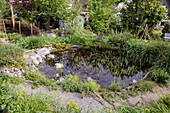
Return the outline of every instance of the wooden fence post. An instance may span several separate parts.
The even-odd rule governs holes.
[[[6,28],[4,20],[3,21],[3,27],[5,34],[5,38],[9,37],[7,35]]]
[[[31,31],[31,37],[33,35],[32,24],[33,23],[30,23]]]
[[[19,33],[21,36],[21,22],[19,20]]]

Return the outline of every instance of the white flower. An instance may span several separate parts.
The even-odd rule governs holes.
[[[63,64],[57,63],[55,65],[57,69],[63,68],[65,66]]]

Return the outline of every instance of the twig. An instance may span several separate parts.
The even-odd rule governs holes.
[[[133,89],[131,88],[139,87],[139,82],[140,84],[139,80],[137,83],[126,88],[128,90]],[[155,70],[151,71],[147,72],[147,73],[143,78],[142,80],[146,80],[149,74],[155,72],[153,71],[157,71],[158,70]]]
[[[103,106],[110,109],[114,109],[112,105],[107,102],[102,98],[98,92],[94,92],[92,93],[93,95],[95,100],[102,104]]]

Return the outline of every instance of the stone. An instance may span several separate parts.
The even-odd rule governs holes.
[[[117,107],[121,106],[121,103],[115,102],[114,101],[113,106]]]
[[[123,94],[121,92],[117,92],[114,94],[118,94],[116,95],[120,96]]]
[[[50,50],[46,48],[43,48],[37,51],[38,56],[39,55],[46,55],[50,54]]]
[[[143,101],[149,104],[151,100],[152,99],[143,95],[141,97]]]
[[[132,82],[129,83],[129,85],[133,85],[137,83],[138,82],[134,79],[133,78]]]
[[[60,69],[64,67],[64,65],[59,63],[56,63],[55,65],[57,69]]]
[[[34,64],[38,65],[38,64],[42,62],[42,60],[41,56],[36,54],[37,55],[31,56],[30,57],[30,58]]]
[[[50,54],[46,56],[49,58],[52,59],[56,58],[55,57],[55,55]]]
[[[137,82],[134,78],[132,82],[134,83],[132,84],[134,84],[138,83]]]
[[[127,103],[131,106],[135,106],[141,101],[137,98],[129,98],[128,100],[127,98]]]
[[[64,78],[62,77],[60,77],[58,81],[57,79],[57,83],[64,81]]]
[[[94,80],[90,77],[87,78],[88,83],[89,81],[93,81]]]
[[[51,38],[49,37],[54,37],[55,39],[56,35],[57,34],[51,33],[47,34],[48,37]]]
[[[33,63],[32,65],[26,66],[26,70],[37,71],[38,71],[38,69]]]

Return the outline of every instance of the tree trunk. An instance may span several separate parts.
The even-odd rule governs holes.
[[[49,32],[50,26],[50,14],[48,14],[48,18],[47,25],[47,29]]]

